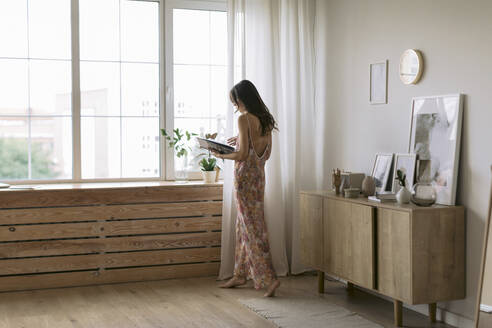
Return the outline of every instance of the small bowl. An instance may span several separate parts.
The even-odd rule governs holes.
[[[360,194],[360,188],[348,188],[344,190],[345,198],[358,198]]]

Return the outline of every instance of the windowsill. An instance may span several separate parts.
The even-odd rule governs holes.
[[[0,192],[17,191],[23,191],[30,190],[28,191],[49,190],[69,190],[82,189],[86,190],[95,189],[106,189],[129,188],[156,187],[185,187],[208,186],[223,186],[223,181],[221,180],[216,183],[204,183],[204,181],[198,180],[191,180],[186,182],[166,181],[142,181],[120,182],[94,182],[72,183],[61,183],[39,184],[34,183],[18,185],[13,185],[9,188],[0,189]]]

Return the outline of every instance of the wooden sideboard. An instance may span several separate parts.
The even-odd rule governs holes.
[[[324,292],[324,272],[347,281],[349,289],[354,285],[362,287],[390,297],[394,300],[395,318],[395,325],[402,326],[402,303],[413,304],[429,304],[429,315],[432,322],[436,321],[436,302],[453,300],[465,298],[465,229],[464,206],[442,206],[420,207],[412,204],[380,203],[371,202],[362,197],[354,199],[345,198],[328,191],[305,192],[300,193],[301,254],[306,265],[319,271],[319,292]]]
[[[35,190],[0,190],[0,291],[21,290],[175,278],[217,275],[220,259],[222,196],[222,184],[189,183],[181,185],[167,182],[148,182],[143,183],[62,184],[44,186]]]

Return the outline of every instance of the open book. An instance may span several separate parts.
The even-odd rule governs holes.
[[[206,139],[197,137],[200,147],[201,148],[209,150],[213,150],[217,152],[222,154],[226,154],[234,152],[235,148],[230,146],[226,144],[221,143],[214,140]]]

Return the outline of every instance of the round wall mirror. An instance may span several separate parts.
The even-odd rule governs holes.
[[[405,84],[416,84],[419,80],[422,74],[423,68],[423,60],[421,54],[418,50],[408,49],[402,55],[400,59],[400,67],[399,72],[401,81]]]

